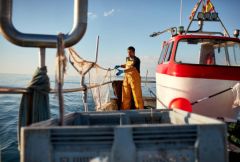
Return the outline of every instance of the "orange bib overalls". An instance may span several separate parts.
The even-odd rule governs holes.
[[[122,91],[122,108],[123,110],[127,110],[130,109],[131,105],[131,93],[133,96],[136,109],[142,109],[144,108],[142,96],[141,83],[141,78],[139,73],[135,67],[133,66],[134,64],[134,60],[132,59],[127,59],[126,63],[125,74],[123,82]]]

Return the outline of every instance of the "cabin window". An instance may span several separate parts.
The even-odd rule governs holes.
[[[199,54],[200,49],[200,45],[196,43],[190,43],[186,40],[182,40],[178,43],[177,52],[175,57],[175,61],[179,63],[194,64],[198,64],[199,62],[198,54]]]
[[[184,39],[179,41],[175,58],[176,63],[189,64],[211,65],[226,66],[240,66],[240,43],[236,42],[222,40],[210,39]]]
[[[158,63],[159,64],[161,64],[163,61],[165,55],[168,48],[168,44],[165,44],[162,49]]]
[[[228,51],[230,63],[232,66],[240,66],[240,44],[236,43],[234,43],[231,47],[229,44]]]
[[[227,52],[225,47],[217,47],[214,49],[215,55],[215,61],[216,59],[215,64],[218,65],[229,65],[229,60],[228,62],[227,55],[225,53]]]
[[[171,54],[173,45],[173,42],[171,42],[168,47],[168,49],[166,55],[164,59],[164,62],[168,62],[170,59]]]

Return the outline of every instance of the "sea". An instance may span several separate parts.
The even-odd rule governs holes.
[[[19,162],[20,160],[19,154],[17,137],[17,133],[18,113],[22,95],[20,94],[0,94],[0,162]],[[0,74],[0,87],[19,87],[26,88],[31,80],[32,75],[20,74]],[[65,114],[73,112],[79,112],[83,111],[82,96],[81,92],[75,92],[71,93],[64,93],[64,110]],[[55,94],[50,94],[49,96],[50,100],[50,104],[51,118],[58,118],[59,112],[58,102],[57,98]],[[64,83],[64,88],[80,88],[80,77],[76,76],[66,76]],[[150,92],[146,89],[151,88],[151,90],[155,91],[155,84],[151,85],[151,84],[146,87],[142,85],[143,95],[150,96]],[[94,102],[90,92],[88,94],[88,105],[90,111],[94,111]],[[55,81],[54,76],[49,76],[50,80],[51,88],[55,87]],[[155,80],[152,77],[151,80]]]

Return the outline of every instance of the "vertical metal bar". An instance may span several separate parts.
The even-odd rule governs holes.
[[[220,18],[219,19],[219,20],[224,29],[224,30],[228,37],[230,37],[229,33],[228,32]]]
[[[182,26],[182,3],[183,5],[182,1],[183,0],[181,0],[180,5],[180,26]]]
[[[96,55],[95,62],[96,64],[98,60],[98,56],[99,44],[99,35],[97,36],[96,47]]]
[[[228,37],[230,37],[230,36],[222,21],[221,21],[220,17],[218,17],[219,21],[224,29],[224,30]],[[214,11],[215,12],[216,12],[215,8]]]
[[[225,48],[225,53],[227,65],[230,66],[230,61],[229,54],[227,46],[227,43],[223,43],[225,44],[224,50]]]
[[[119,120],[119,125],[122,126],[122,113],[118,114],[120,115],[120,120],[119,118],[120,122]]]
[[[64,106],[63,89],[62,91],[63,83],[63,76],[61,75],[64,75],[63,72],[64,67],[62,66],[64,66],[62,62],[63,61],[62,59],[64,56],[64,36],[61,32],[58,36],[57,43],[57,50],[58,66],[58,93],[59,109],[60,121],[59,123],[61,126],[64,125]]]
[[[45,62],[46,50],[45,48],[40,48],[39,55],[39,68],[41,68],[45,66]]]

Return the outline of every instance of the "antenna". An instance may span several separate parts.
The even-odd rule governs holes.
[[[182,3],[183,5],[182,0],[180,2],[180,26],[182,26]]]

